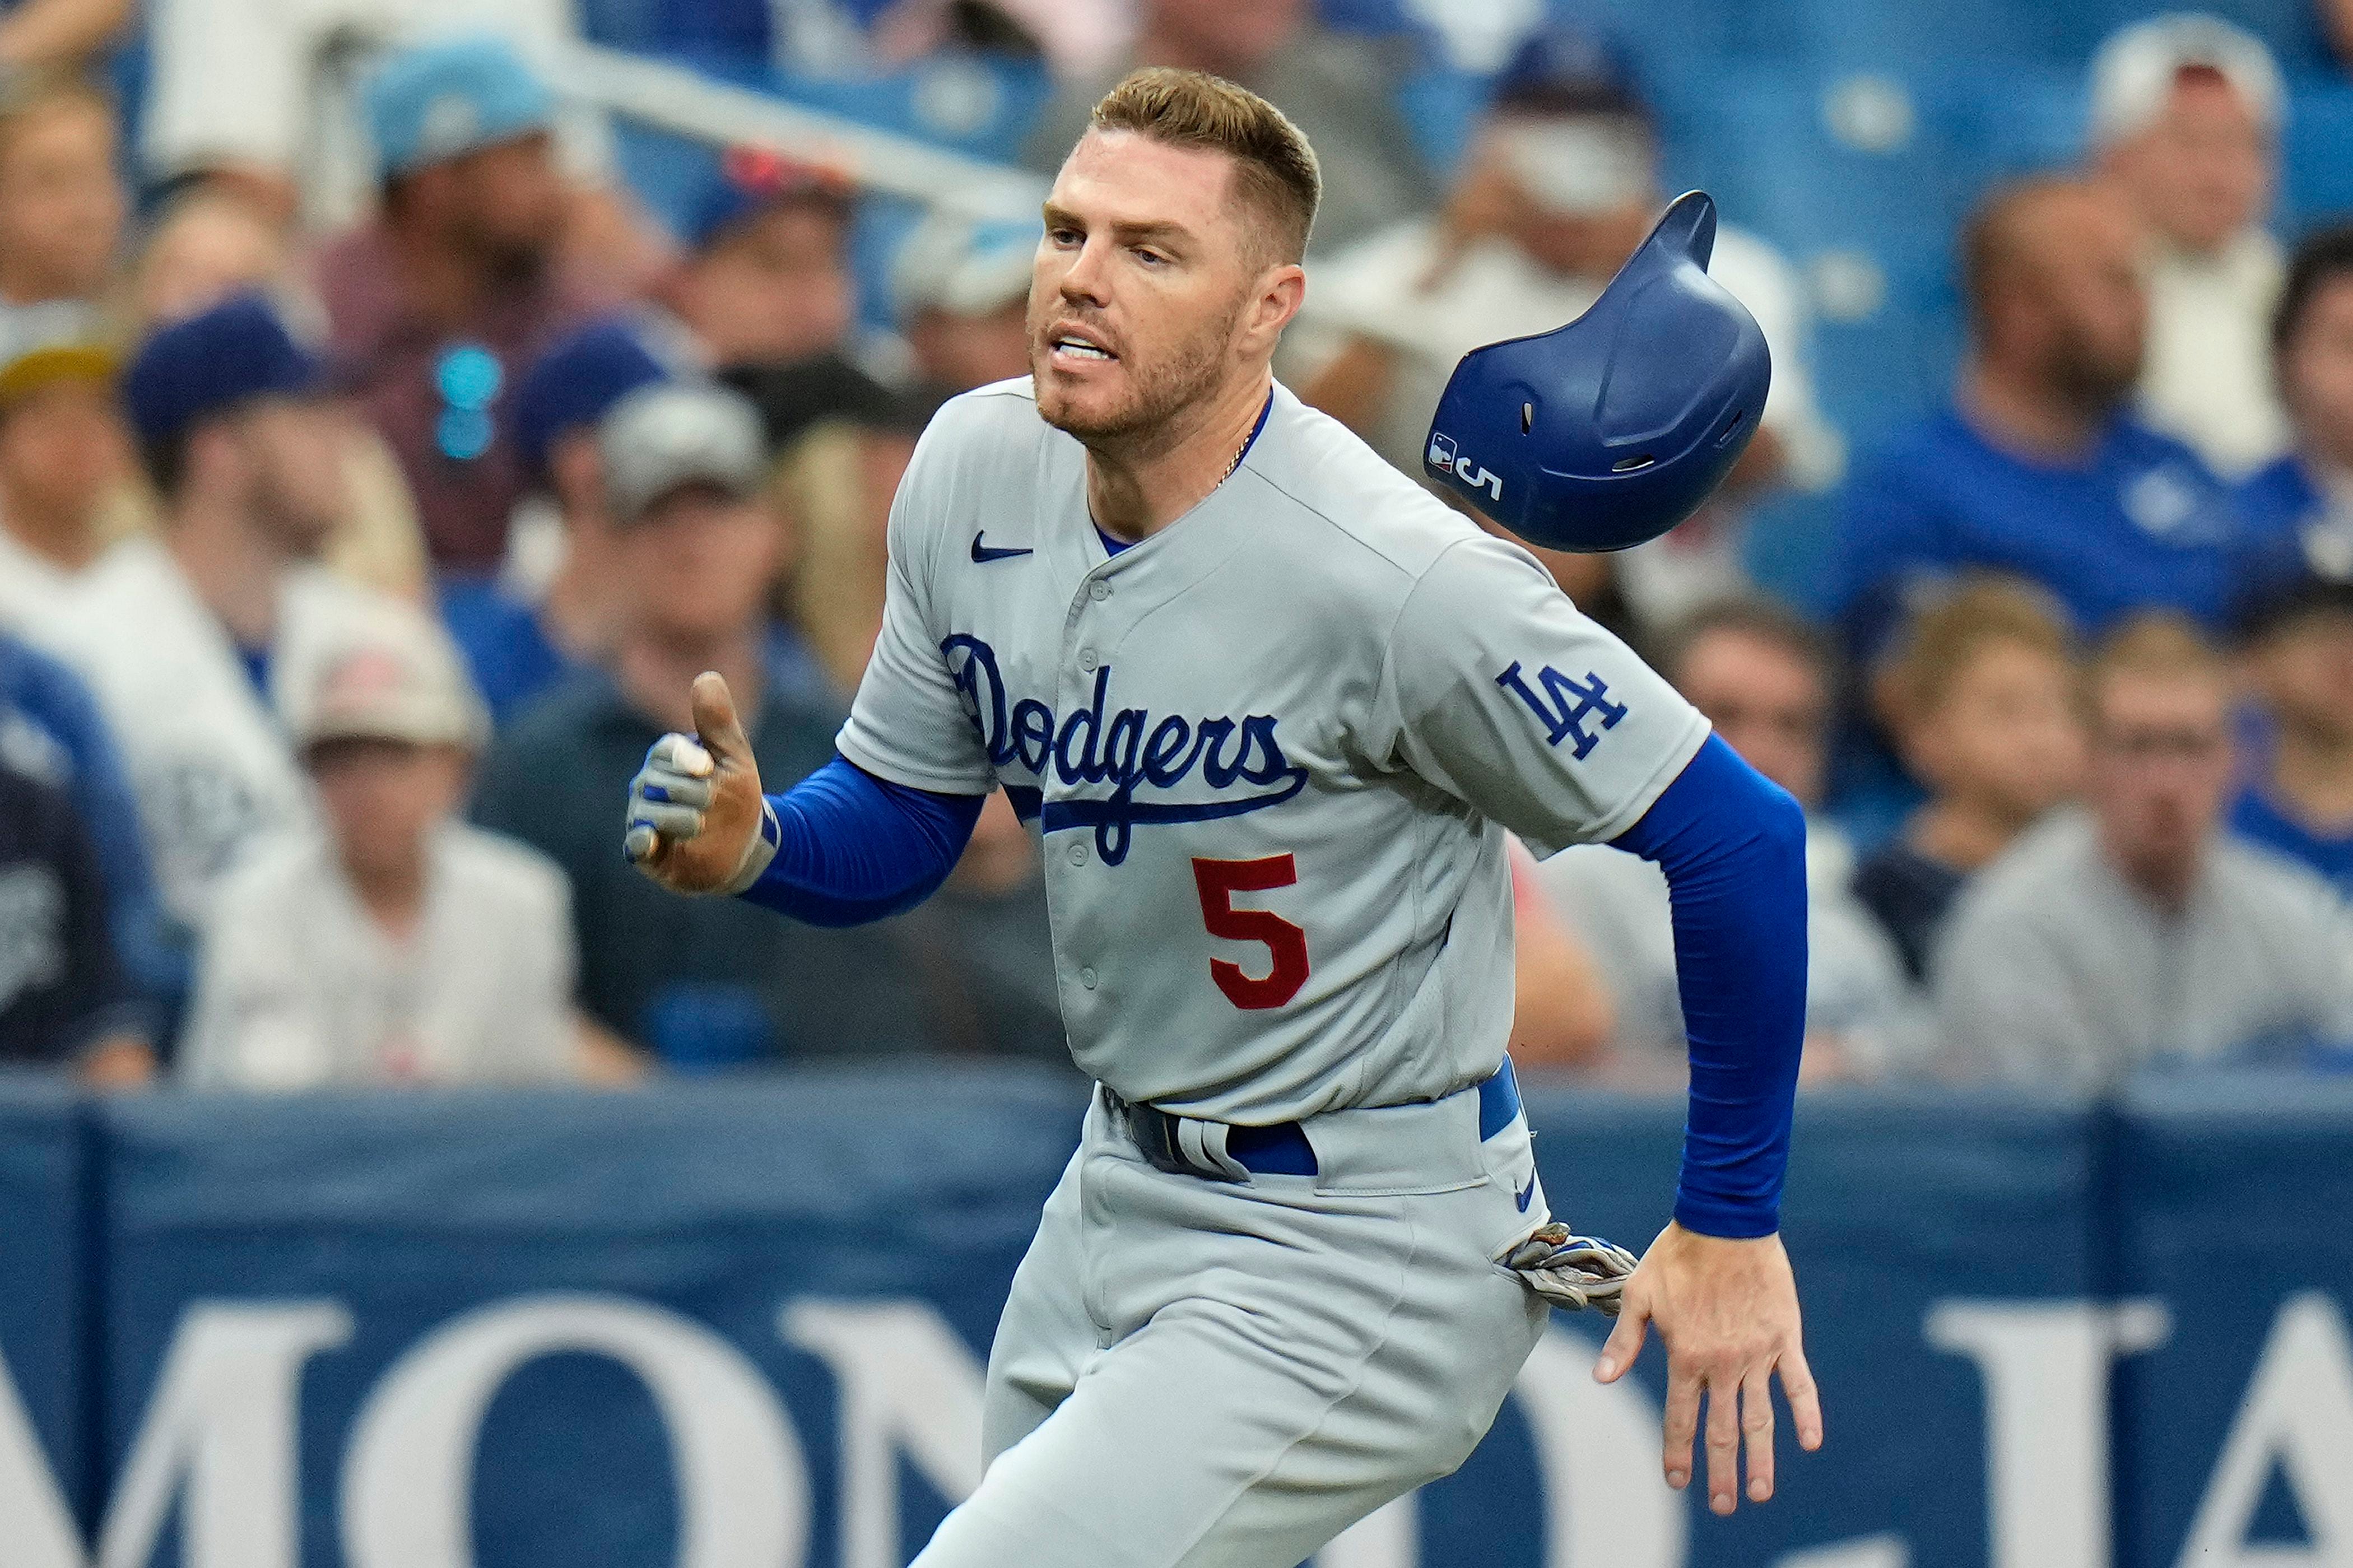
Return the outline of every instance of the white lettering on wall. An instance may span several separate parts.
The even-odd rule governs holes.
[[[646,1385],[672,1443],[680,1521],[679,1568],[797,1568],[804,1560],[809,1508],[804,1457],[766,1380],[737,1349],[699,1323],[653,1305],[610,1296],[557,1293],[511,1299],[457,1318],[420,1340],[386,1372],[358,1414],[345,1461],[340,1499],[344,1557],[351,1568],[471,1568],[470,1507],[473,1466],[481,1422],[493,1395],[521,1366],[541,1356],[570,1351],[606,1356],[631,1370]]]
[[[2353,1356],[2344,1319],[2329,1298],[2316,1292],[2291,1297],[2278,1313],[2180,1555],[2181,1564],[2206,1568],[2353,1568]],[[2274,1465],[2282,1471],[2300,1508],[2308,1535],[2307,1546],[2249,1546],[2246,1534]]]
[[[1932,1346],[1973,1359],[1983,1381],[1987,1411],[1988,1500],[1990,1568],[2106,1568],[2111,1560],[2110,1394],[2113,1365],[2121,1355],[2139,1353],[2165,1342],[2171,1328],[2162,1303],[2141,1300],[2113,1303],[2072,1300],[2045,1302],[1948,1301],[1930,1310],[1925,1333]]]
[[[1600,1385],[1590,1373],[1599,1345],[1557,1325],[1546,1331],[1517,1379],[1514,1394],[1533,1433],[1545,1493],[1546,1568],[1681,1568],[1685,1562],[1687,1525],[1684,1499],[1666,1487],[1658,1463],[1663,1445],[1662,1415],[1646,1391],[1630,1379]]]
[[[840,1568],[901,1568],[907,1559],[901,1550],[898,1459],[902,1452],[953,1505],[969,1496],[981,1481],[983,1367],[932,1308],[915,1301],[844,1302],[801,1300],[789,1305],[779,1317],[782,1338],[824,1361],[839,1384],[842,1537]]]
[[[0,1363],[0,1516],[10,1539],[10,1561],[27,1568],[86,1568],[87,1559],[61,1489],[50,1468],[16,1384],[4,1362]]]
[[[349,1311],[332,1301],[247,1305],[199,1302],[186,1310],[168,1350],[142,1426],[114,1488],[97,1552],[98,1568],[143,1568],[185,1479],[181,1512],[184,1568],[297,1568],[300,1499],[297,1468],[297,1429],[301,1371],[312,1355],[348,1341],[353,1326]]]

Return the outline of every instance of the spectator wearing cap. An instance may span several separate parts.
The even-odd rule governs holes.
[[[1744,597],[1704,605],[1664,637],[1658,666],[1745,761],[1807,808],[1808,943],[1806,1080],[1894,1073],[1905,1065],[1912,1046],[1914,1000],[1894,945],[1851,893],[1852,851],[1835,827],[1815,815],[1824,793],[1833,674],[1830,650],[1817,631],[1766,600]],[[1617,1028],[1611,1072],[1632,1086],[1661,1088],[1682,1083],[1685,1055],[1668,887],[1656,866],[1604,844],[1561,850],[1535,868],[1535,879],[1591,953],[1614,999]]]
[[[2226,477],[2242,476],[2280,451],[2287,436],[2270,372],[2265,337],[2283,275],[2279,246],[2263,228],[2276,179],[2278,134],[2286,102],[2280,74],[2266,47],[2253,36],[2211,16],[2176,13],[2136,23],[2112,35],[2094,56],[2089,79],[2092,164],[2134,207],[2154,241],[2147,260],[2148,329],[2137,400],[2147,424],[2189,444]]]
[[[670,378],[631,321],[609,318],[558,342],[523,375],[512,403],[516,450],[536,490],[517,519],[516,548],[510,552],[510,570],[498,579],[455,579],[443,585],[442,616],[463,651],[496,722],[502,725],[531,701],[607,656],[617,629],[620,599],[617,533],[607,513],[596,424],[612,405],[633,391]],[[534,554],[548,558],[529,574],[520,569]]]
[[[58,300],[96,301],[111,281],[129,208],[118,170],[115,108],[104,92],[75,75],[40,74],[11,80],[0,70],[0,309]]]
[[[682,698],[696,673],[717,669],[734,689],[764,779],[799,780],[831,759],[839,706],[771,679],[763,656],[768,587],[784,547],[777,521],[759,501],[764,459],[757,415],[738,395],[702,385],[655,385],[626,396],[604,416],[598,436],[625,596],[610,674],[573,683],[536,704],[499,734],[485,760],[473,807],[477,823],[530,843],[562,866],[572,880],[585,1012],[612,1032],[680,1068],[912,1048],[927,1037],[914,976],[891,926],[832,931],[776,921],[735,900],[692,900],[681,923],[659,889],[613,852],[617,781],[625,783],[661,732],[692,726]]]
[[[259,292],[280,299],[300,298],[301,286],[289,237],[234,189],[199,184],[177,192],[161,206],[147,227],[126,284],[132,326],[142,334],[195,315],[238,293]],[[414,505],[396,457],[376,432],[355,421],[349,423],[343,463],[352,504],[322,549],[321,560],[338,573],[396,596],[422,603],[427,591],[427,563]],[[152,518],[134,521],[152,528]]]
[[[792,364],[842,352],[853,325],[856,300],[847,254],[854,187],[829,169],[757,148],[740,145],[725,152],[691,198],[681,237],[685,251],[659,292],[702,363],[712,371]]]
[[[406,611],[339,627],[293,696],[290,729],[322,808],[319,825],[271,838],[225,882],[205,944],[195,1007],[178,1062],[180,1079],[194,1087],[284,1091],[335,1086],[560,1082],[580,1076],[587,1061],[570,1004],[576,972],[565,877],[538,853],[453,818],[474,755],[487,737],[487,718],[444,634],[415,611]]]
[[[1404,60],[1377,39],[1332,32],[1318,22],[1309,0],[1138,0],[1134,41],[1123,56],[1101,70],[1065,82],[1044,110],[1022,149],[1022,162],[1048,175],[1058,170],[1090,123],[1093,107],[1120,78],[1138,67],[1198,68],[1236,82],[1280,107],[1312,142],[1322,171],[1324,195],[1311,243],[1311,256],[1347,246],[1435,205],[1437,186],[1395,101]]]
[[[2075,795],[2082,782],[2084,748],[2073,647],[2061,612],[2040,592],[2016,583],[1987,578],[1964,582],[1915,616],[1879,688],[1906,768],[1930,793],[1896,836],[1861,863],[1853,892],[1894,940],[1913,981],[1925,981],[1929,954],[1953,903],[1970,879],[2042,817]]]
[[[2292,430],[2292,447],[2241,485],[2237,498],[2254,537],[2253,572],[2259,586],[2274,586],[2307,575],[2353,582],[2353,225],[2316,231],[2299,245],[2290,263],[2271,326],[2272,371]]]
[[[2224,831],[2221,819],[2232,774],[2229,671],[2220,653],[2183,617],[2158,613],[2120,624],[2095,653],[2084,689],[2091,745],[2086,808],[2054,813],[1979,874],[1957,905],[1931,965],[1941,1043],[1938,1068],[1947,1075],[2105,1090],[2152,1061],[2197,1061],[2353,1042],[2353,912],[2317,875]]]
[[[554,95],[509,46],[483,37],[416,48],[394,56],[370,81],[366,105],[385,172],[382,214],[330,245],[316,261],[314,285],[327,312],[330,350],[350,372],[361,411],[399,458],[436,567],[480,575],[496,571],[505,555],[511,514],[528,487],[502,416],[512,379],[554,341],[601,311],[609,298],[589,279],[559,263],[567,192],[553,154]]]
[[[1531,36],[1506,68],[1445,210],[1390,227],[1319,268],[1303,318],[1294,374],[1307,372],[1305,397],[1357,431],[1404,473],[1419,478],[1430,413],[1461,356],[1484,343],[1552,330],[1583,313],[1655,222],[1662,204],[1656,134],[1651,112],[1618,51],[1583,31],[1557,26]],[[1807,363],[1807,321],[1800,288],[1788,264],[1763,241],[1727,226],[1718,229],[1709,270],[1755,314],[1773,353],[1774,384],[1758,431],[1716,502],[1662,541],[1614,559],[1550,557],[1566,585],[1589,599],[1610,567],[1639,623],[1661,630],[1698,605],[1741,588],[1740,505],[1783,482],[1827,486],[1840,467],[1840,445],[1815,406]]]
[[[2042,585],[2064,605],[2080,635],[2095,637],[2125,615],[2152,606],[2178,610],[2211,627],[2224,622],[2238,587],[2248,533],[2227,492],[2192,449],[2141,424],[2129,406],[2145,359],[2147,306],[2141,268],[2147,229],[2109,186],[2051,178],[1997,190],[1968,220],[1960,247],[1970,343],[1951,405],[1897,437],[1851,483],[1830,569],[1829,599],[1859,662],[1876,658],[1917,595],[1969,569],[2008,574]]]
[[[2257,716],[2243,761],[2242,783],[2230,810],[2230,826],[2239,835],[2309,867],[2353,902],[2353,581],[2314,575],[2269,587],[2252,601],[2243,629],[2241,663]]]
[[[930,216],[901,246],[891,269],[891,292],[898,326],[912,358],[916,397],[927,413],[955,394],[1029,374],[1027,304],[1041,229],[1039,224],[976,221],[942,211]]]
[[[117,400],[117,354],[103,339],[93,313],[79,304],[61,301],[0,313],[0,620],[16,626],[37,615],[90,565],[100,552],[103,515],[131,472],[130,445]]]
[[[348,501],[341,470],[344,415],[321,390],[322,364],[259,296],[241,296],[149,337],[124,373],[124,400],[161,507],[159,532],[117,544],[32,628],[89,682],[124,757],[166,911],[185,925],[198,927],[216,880],[260,831],[302,819],[307,795],[280,724],[288,685],[328,629],[395,601],[332,574],[313,558]]]

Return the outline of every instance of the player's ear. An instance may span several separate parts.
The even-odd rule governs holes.
[[[1254,336],[1261,334],[1271,341],[1279,334],[1299,312],[1304,301],[1306,284],[1304,269],[1296,263],[1284,263],[1268,268],[1261,276],[1256,300],[1249,315],[1247,331]]]

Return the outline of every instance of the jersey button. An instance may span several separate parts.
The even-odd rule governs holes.
[[[1083,967],[1078,973],[1082,987],[1091,990],[1096,988],[1098,978],[1097,973],[1092,967]]]
[[[1089,592],[1091,598],[1098,603],[1106,600],[1111,596],[1112,590],[1110,584],[1101,580],[1096,580],[1091,584]]]
[[[1079,653],[1077,658],[1078,665],[1082,671],[1092,672],[1098,668],[1098,658],[1092,648],[1082,648]]]
[[[1083,840],[1071,844],[1067,858],[1073,866],[1084,866],[1089,858],[1089,848],[1086,843]]]

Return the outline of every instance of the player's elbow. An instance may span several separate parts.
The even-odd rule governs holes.
[[[1756,841],[1762,855],[1769,858],[1777,871],[1791,871],[1803,879],[1808,827],[1805,810],[1788,790],[1757,773],[1754,777],[1753,825]]]

